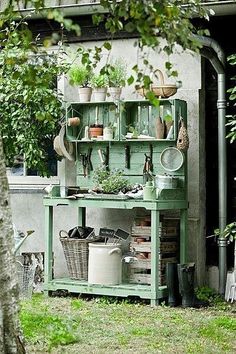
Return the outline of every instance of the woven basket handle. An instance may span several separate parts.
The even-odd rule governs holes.
[[[68,233],[64,230],[60,230],[59,233],[60,238],[69,238],[69,237]]]
[[[165,85],[164,80],[164,76],[161,70],[159,69],[157,69],[153,72],[152,72],[150,76],[150,77],[152,81],[153,76],[157,78],[160,83],[160,85],[158,85],[161,91],[163,97],[165,97],[165,94],[162,86]],[[151,87],[153,86],[152,84]]]

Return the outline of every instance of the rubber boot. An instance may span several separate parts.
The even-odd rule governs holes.
[[[208,302],[199,300],[195,295],[194,290],[194,280],[195,264],[193,263],[189,263],[185,264],[178,264],[178,269],[179,287],[179,291],[182,297],[182,307],[186,308],[187,307],[193,307],[197,308],[204,307],[209,305]]]
[[[195,303],[194,286],[194,280],[195,264],[193,263],[188,263],[186,264],[178,264],[178,271],[179,287],[179,291],[182,297],[182,307],[186,308],[187,307],[194,307]]]
[[[170,307],[174,307],[179,305],[179,295],[178,282],[177,263],[167,263],[166,266],[166,280],[168,292],[168,304]]]

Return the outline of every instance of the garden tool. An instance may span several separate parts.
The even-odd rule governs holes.
[[[153,172],[153,148],[152,144],[149,145],[150,153],[150,171]]]
[[[166,266],[166,278],[168,294],[168,304],[170,307],[174,307],[179,305],[180,301],[178,282],[177,263],[167,263]]]
[[[143,183],[146,184],[146,183],[149,179],[151,170],[151,160],[150,156],[148,156],[145,152],[145,161],[143,169]]]
[[[125,147],[125,168],[129,169],[130,167],[130,147],[131,146],[127,145]]]

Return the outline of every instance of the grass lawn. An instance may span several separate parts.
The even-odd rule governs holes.
[[[117,353],[121,354],[132,353],[142,354],[155,353],[236,353],[236,305],[221,302],[214,306],[206,309],[194,309],[170,308],[164,305],[154,308],[146,304],[133,302],[125,300],[116,300],[104,297],[98,297],[90,299],[67,297],[45,297],[41,295],[34,295],[32,300],[22,302],[20,317],[27,345],[28,353],[79,354],[108,354]]]

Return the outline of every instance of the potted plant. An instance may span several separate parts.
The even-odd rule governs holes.
[[[116,169],[109,171],[108,172],[104,166],[97,168],[94,172],[93,179],[96,185],[96,189],[100,190],[102,193],[109,194],[117,194],[122,190],[128,187],[128,181],[125,177],[124,178],[123,171]]]
[[[107,69],[109,82],[109,93],[113,100],[119,100],[121,95],[122,89],[125,85],[126,79],[127,67],[125,63],[122,59],[118,59],[112,64],[108,65]]]
[[[103,140],[105,140],[109,141],[113,140],[113,133],[114,133],[113,129],[113,125],[110,121],[109,123],[105,128],[104,126],[103,135]]]
[[[89,129],[89,137],[91,138],[95,138],[102,137],[103,135],[103,124],[99,123],[99,108],[100,107],[96,106],[95,111],[95,123],[90,124]]]
[[[94,99],[96,101],[105,101],[107,92],[108,82],[108,78],[106,74],[98,73],[100,74],[93,75],[90,82],[92,89],[93,87]]]
[[[87,102],[91,100],[92,89],[89,84],[89,82],[91,75],[91,70],[89,70],[86,66],[80,65],[73,65],[68,72],[69,82],[72,86],[78,86],[79,98],[80,102]]]

